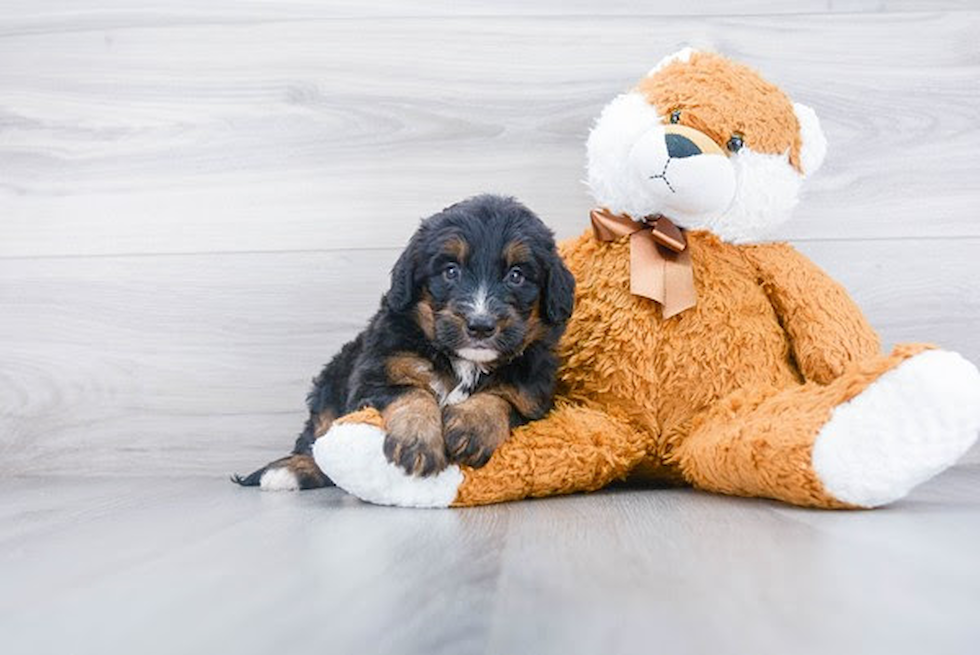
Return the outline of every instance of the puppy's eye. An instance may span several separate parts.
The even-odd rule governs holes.
[[[459,278],[460,272],[459,266],[455,264],[448,264],[443,270],[443,276],[445,280],[451,282],[456,280]]]
[[[670,115],[669,121],[671,124],[675,124],[679,123],[681,116],[681,110],[673,110]]]
[[[744,144],[742,134],[736,133],[731,136],[726,145],[728,150],[734,153],[738,152],[742,148]]]
[[[509,270],[505,278],[507,282],[513,286],[519,286],[523,284],[525,280],[525,276],[519,268],[515,267]]]

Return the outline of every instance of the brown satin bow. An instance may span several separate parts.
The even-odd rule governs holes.
[[[653,300],[663,305],[663,318],[669,318],[695,305],[697,299],[694,285],[693,268],[684,232],[664,216],[647,217],[640,223],[627,216],[613,214],[604,209],[596,209],[591,212],[591,220],[595,236],[600,241],[614,241],[625,236],[630,235],[630,292]]]

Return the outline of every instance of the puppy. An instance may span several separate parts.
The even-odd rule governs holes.
[[[374,407],[385,417],[387,432],[384,449],[387,459],[414,476],[434,475],[452,462],[477,467],[485,464],[513,427],[542,416],[550,409],[557,366],[555,348],[573,309],[574,280],[557,253],[552,233],[531,211],[514,199],[484,195],[462,201],[423,221],[392,269],[390,287],[367,328],[343,348],[317,376],[307,400],[310,416],[290,455],[234,481],[242,485],[274,489],[309,489],[333,484],[315,465],[311,455],[314,440],[325,433],[335,418],[361,408]]]

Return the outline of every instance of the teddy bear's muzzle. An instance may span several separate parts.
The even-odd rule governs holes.
[[[685,136],[677,134],[667,133],[665,139],[668,153],[670,157],[676,159],[702,154],[701,149],[691,140]]]
[[[725,151],[712,139],[706,134],[694,128],[677,124],[670,124],[663,127],[666,149],[670,158],[676,159],[700,155],[726,155]]]
[[[655,126],[640,136],[633,145],[629,154],[629,165],[635,176],[635,189],[643,198],[643,214],[662,214],[669,217],[683,227],[709,216],[720,215],[729,207],[734,197],[736,184],[734,168],[730,159],[717,143],[702,132],[687,126],[671,124]]]

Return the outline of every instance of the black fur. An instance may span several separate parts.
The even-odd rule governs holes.
[[[435,373],[455,377],[453,362],[459,359],[458,350],[482,345],[499,353],[497,360],[487,364],[471,393],[508,384],[528,399],[523,412],[512,406],[509,419],[512,427],[544,415],[550,409],[558,362],[554,350],[573,309],[575,281],[557,254],[552,233],[530,210],[512,198],[484,195],[462,201],[423,221],[392,269],[390,287],[367,328],[337,354],[314,380],[307,402],[311,417],[294,445],[293,455],[309,457],[324,415],[336,417],[367,406],[382,410],[411,387],[391,383],[387,367],[389,357],[410,353],[430,362]],[[519,263],[516,277],[504,261],[504,250],[514,241],[524,244],[528,256]],[[482,340],[468,330],[480,320],[495,324],[496,333]],[[267,468],[289,460],[285,458],[235,481],[245,486],[256,486]],[[447,252],[446,243],[462,240],[468,252],[462,263]],[[419,304],[426,304],[434,314],[429,338],[419,317]],[[302,488],[332,484],[323,474],[321,481],[299,478]],[[536,338],[527,337],[535,322],[534,315],[538,315]]]

